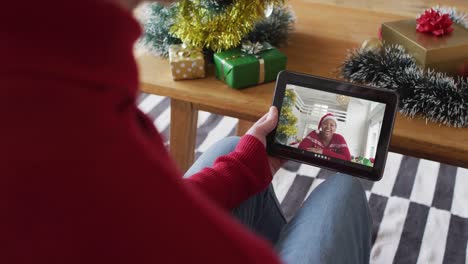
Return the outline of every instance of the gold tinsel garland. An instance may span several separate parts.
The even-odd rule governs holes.
[[[176,18],[176,23],[171,27],[171,32],[183,41],[187,45],[199,48],[207,48],[216,52],[232,48],[239,45],[243,37],[252,30],[256,22],[264,16],[264,12],[267,6],[283,4],[285,0],[234,0],[232,4],[219,14],[213,13],[206,9],[201,7],[200,2],[203,0],[184,0],[178,3],[179,7],[179,12]]]
[[[297,135],[297,128],[296,124],[298,119],[293,112],[293,108],[296,101],[296,95],[291,89],[287,89],[285,93],[285,100],[288,99],[289,103],[283,105],[281,111],[281,118],[277,130],[277,135],[282,135],[285,137],[291,137]]]

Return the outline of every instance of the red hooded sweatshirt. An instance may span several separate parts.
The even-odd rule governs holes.
[[[218,159],[212,168],[207,168],[189,179],[183,179],[164,147],[160,136],[149,119],[137,109],[135,101],[138,87],[138,72],[132,51],[133,45],[142,32],[130,13],[104,1],[82,0],[76,1],[48,0],[42,1],[5,1],[0,11],[0,264],[33,263],[88,263],[139,263],[278,263],[278,258],[268,243],[247,230],[231,217],[230,210],[251,196],[267,187],[271,180],[265,149],[258,140],[250,136],[243,137],[234,152]]]

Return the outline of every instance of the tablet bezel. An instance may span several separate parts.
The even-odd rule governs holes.
[[[380,136],[378,141],[374,165],[373,167],[346,161],[340,161],[335,159],[331,161],[316,157],[314,157],[314,153],[275,143],[276,127],[267,137],[267,151],[271,155],[340,172],[374,181],[379,181],[382,177],[384,169],[398,104],[398,94],[392,90],[370,87],[339,81],[316,76],[288,71],[283,71],[278,74],[274,95],[273,105],[277,107],[280,114],[284,96],[288,84],[321,91],[344,95],[386,104],[381,130]]]

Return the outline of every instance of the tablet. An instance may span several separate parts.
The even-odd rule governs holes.
[[[398,94],[391,90],[368,87],[315,76],[287,71],[279,72],[276,84],[273,105],[277,107],[279,112],[279,119],[277,127],[267,136],[267,151],[271,155],[320,167],[375,181],[380,180],[383,174],[398,103]]]

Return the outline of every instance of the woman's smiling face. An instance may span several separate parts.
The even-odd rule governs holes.
[[[335,121],[331,119],[326,119],[328,120],[323,121],[321,127],[322,133],[327,137],[331,137],[336,131],[336,123]]]

